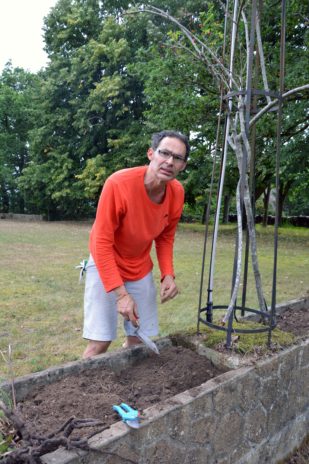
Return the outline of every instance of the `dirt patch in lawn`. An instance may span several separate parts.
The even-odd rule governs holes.
[[[49,385],[33,390],[32,395],[20,403],[18,408],[32,433],[46,435],[56,430],[68,419],[72,416],[79,418],[96,418],[101,420],[104,426],[108,426],[120,419],[112,409],[112,405],[119,405],[122,401],[142,412],[146,408],[186,390],[199,385],[223,372],[217,368],[206,358],[186,348],[178,346],[164,349],[159,356],[153,354],[119,373],[115,373],[106,367],[68,377]],[[78,434],[89,434],[89,430],[78,430]]]

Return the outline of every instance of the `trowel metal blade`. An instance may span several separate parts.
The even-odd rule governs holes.
[[[136,429],[140,427],[140,423],[138,419],[135,419],[131,420],[126,420],[125,423],[130,427]]]
[[[146,335],[142,332],[140,328],[138,327],[135,332],[138,337],[145,343],[147,347],[157,354],[159,355],[160,354],[156,344]]]

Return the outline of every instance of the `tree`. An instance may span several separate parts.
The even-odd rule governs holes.
[[[31,142],[31,160],[25,170],[21,183],[23,191],[35,198],[35,204],[51,218],[80,216],[94,213],[98,197],[89,196],[90,189],[83,189],[86,174],[91,166],[101,164],[105,175],[116,169],[138,163],[141,155],[145,153],[145,140],[143,140],[143,150],[136,155],[137,142],[133,148],[131,144],[135,135],[141,133],[140,120],[142,116],[143,102],[141,97],[142,89],[140,81],[128,73],[128,63],[134,61],[136,42],[140,47],[145,28],[133,31],[101,9],[99,1],[73,2],[61,0],[46,19],[45,24],[46,49],[49,55],[50,63],[43,76],[44,81],[40,92],[39,125],[32,133]],[[135,43],[129,43],[126,37],[135,32]],[[93,165],[86,162],[91,159],[97,160]],[[136,140],[142,140],[141,134]]]
[[[151,114],[152,100],[148,98],[147,89],[153,84],[146,79],[147,71],[142,59],[149,53],[154,53],[154,58],[149,64],[154,72],[161,58],[155,51],[159,24],[152,26],[147,17],[127,15],[128,2],[101,2],[93,0],[71,2],[66,0],[60,0],[45,21],[45,40],[50,63],[44,74],[40,96],[41,102],[37,129],[31,133],[31,161],[25,170],[21,184],[24,192],[33,199],[38,208],[45,211],[48,217],[80,215],[94,213],[97,198],[87,196],[91,189],[85,189],[85,176],[98,162],[106,175],[117,169],[145,163],[145,153],[150,136],[153,131],[162,129],[160,119]],[[201,96],[204,91],[200,86],[202,79],[196,85],[195,98],[188,92],[187,96],[182,96],[183,82],[188,88],[191,84],[189,62],[184,62],[179,68],[181,73],[187,68],[186,77],[176,85],[174,94],[178,96],[175,102],[174,121],[164,121],[164,128],[173,125],[187,133],[191,117],[199,112],[194,111],[194,105],[199,104],[199,111],[210,111],[210,103],[205,109]],[[197,8],[203,2],[183,2],[178,0],[169,4],[171,11],[181,11],[187,22],[195,21]],[[194,152],[189,175],[195,165],[204,166],[197,158],[203,159],[211,146],[200,126],[194,140],[199,141],[199,149]],[[166,99],[162,108],[167,115]],[[171,64],[176,63],[171,55]],[[139,71],[136,62],[142,66]],[[93,164],[87,162],[95,158]],[[215,113],[215,104],[211,109]]]
[[[307,99],[305,93],[300,92],[292,95],[290,100],[285,101],[283,107],[282,130],[282,146],[280,160],[279,220],[280,224],[285,201],[291,188],[299,182],[305,172],[307,158],[301,148],[308,138],[307,125]],[[285,70],[284,88],[287,90],[307,84],[307,75],[304,62],[308,47],[305,23],[307,8],[306,3],[302,1],[298,2],[294,1],[287,2],[286,29]],[[274,143],[275,133],[274,112],[262,117],[258,124],[259,140],[258,150],[259,156],[256,172],[257,181],[256,190],[256,199],[265,191],[265,210],[268,206],[267,194],[274,185],[274,155],[276,148]],[[263,21],[261,21],[261,32],[264,38],[264,53],[268,71],[269,88],[277,89],[278,71],[280,67],[278,46],[280,31],[280,8],[273,8],[269,2],[264,2],[261,14]]]
[[[297,89],[284,93],[282,82],[282,71],[280,75],[280,99],[272,99],[272,94],[269,95],[269,84],[267,78],[261,34],[259,12],[252,7],[248,12],[245,5],[239,6],[236,1],[233,6],[233,14],[229,65],[219,58],[212,44],[190,30],[169,14],[155,7],[143,7],[142,11],[151,13],[167,19],[178,26],[180,34],[175,37],[175,42],[207,67],[209,71],[229,95],[225,131],[225,136],[218,203],[215,221],[215,230],[213,240],[216,244],[218,224],[225,172],[228,143],[235,154],[239,171],[239,179],[236,191],[237,221],[237,248],[235,254],[235,273],[233,279],[233,289],[231,299],[222,323],[228,322],[234,309],[239,288],[242,264],[242,250],[243,236],[242,231],[243,211],[246,212],[248,239],[250,238],[252,264],[260,310],[262,312],[267,310],[263,293],[262,284],[258,262],[254,221],[254,211],[252,200],[251,184],[248,177],[249,171],[253,176],[252,149],[249,139],[249,131],[261,117],[267,111],[277,103],[280,111],[283,99],[295,94],[301,90],[309,89],[309,85],[305,85]],[[262,93],[262,97],[267,99],[267,105],[260,99],[264,107],[252,118],[251,113],[251,72],[253,68],[254,43],[253,38],[256,33],[257,50],[260,57],[261,77],[265,93]],[[208,294],[208,307],[212,307],[212,297],[214,262],[213,258],[210,274]],[[236,35],[238,36],[237,47],[244,48],[246,58],[244,67],[241,54],[236,55]],[[253,20],[250,30],[247,16],[249,12],[252,16]],[[226,9],[226,19],[231,13]],[[242,28],[239,23],[239,18],[242,18]],[[279,61],[282,67],[282,53]]]
[[[203,47],[201,55],[195,53],[194,43],[188,48],[188,38],[167,17],[132,14],[132,2],[111,0],[102,3],[98,0],[60,0],[46,18],[44,27],[46,47],[50,62],[45,71],[38,76],[41,82],[36,105],[36,125],[29,137],[28,158],[19,185],[27,200],[27,210],[44,212],[49,218],[93,215],[99,193],[93,170],[98,167],[101,181],[114,170],[144,163],[147,144],[152,132],[166,128],[176,128],[189,135],[193,149],[188,167],[183,175],[187,201],[191,208],[200,211],[209,189],[214,158],[219,169],[218,155],[222,140],[226,102],[220,110],[221,77],[228,78],[222,67],[229,59],[224,54],[223,29],[225,12],[220,3],[195,1],[172,0],[166,7],[166,2],[151,0],[151,4],[167,8],[170,14],[180,18],[182,23],[194,35],[195,47],[200,41],[220,58],[218,62],[206,61]],[[273,155],[274,145],[269,139],[275,130],[274,118],[268,113],[258,124],[259,136],[256,142],[255,181],[256,198],[262,195],[273,182],[274,159]],[[294,31],[289,38],[288,73],[291,83],[306,73],[301,65],[304,51],[304,31],[296,14],[304,14],[305,2],[302,0],[300,7],[292,0],[289,18],[289,30]],[[270,19],[263,22],[262,31],[265,37],[264,58],[270,70],[269,87],[272,88],[278,65],[278,8],[272,8],[269,2],[264,2],[263,17]],[[230,149],[226,167],[228,174],[224,194],[229,200],[237,182],[235,177],[236,161]],[[241,40],[238,45],[240,52],[235,62],[242,85],[245,78],[245,41]],[[289,122],[284,129],[294,128],[298,131],[302,122],[289,113]],[[240,33],[245,36],[244,21],[239,21]],[[87,174],[96,183],[94,189],[90,188]],[[259,97],[257,108],[265,102]],[[218,131],[218,112],[222,116]],[[256,86],[263,85],[260,77]]]
[[[190,136],[192,150],[186,170],[182,175],[182,179],[186,193],[186,203],[195,218],[198,213],[200,221],[205,216],[203,212],[211,176],[215,145],[218,114],[218,109],[220,105],[220,92],[212,75],[200,60],[195,59],[191,54],[184,51],[183,38],[178,29],[162,15],[158,21],[155,16],[150,16],[148,22],[149,47],[144,46],[139,50],[137,62],[131,65],[130,70],[138,75],[144,84],[144,94],[147,107],[143,114],[145,121],[145,127],[149,134],[167,127],[177,129]],[[177,6],[173,4],[168,6],[169,11],[174,11],[177,16],[181,16],[183,22],[203,35],[208,36],[211,27],[214,36],[213,40],[220,51],[220,40],[222,45],[222,34],[220,22],[223,15],[217,10],[215,15],[213,5],[202,3],[200,5],[184,4],[177,2]]]
[[[207,138],[208,142],[214,144],[217,112],[219,108],[218,98],[220,91],[211,74],[211,67],[214,72],[219,63],[212,64],[211,59],[207,61],[203,52],[194,54],[194,47],[200,40],[206,48],[211,47],[219,58],[223,45],[223,18],[218,5],[204,3],[203,7],[193,15],[174,15],[194,36],[189,50],[186,34],[180,32],[176,23],[172,21],[168,24],[164,15],[159,16],[165,27],[166,33],[157,27],[152,46],[148,51],[144,51],[141,62],[138,66],[146,69],[143,79],[145,83],[145,93],[149,107],[145,113],[147,124],[154,124],[158,121],[162,125],[176,122],[182,127],[182,121],[188,121],[193,127],[192,131],[196,131],[195,120],[202,138]],[[264,46],[261,50],[256,46],[257,61],[254,66],[258,76],[254,84],[255,88],[261,89],[265,85],[259,68],[267,63],[268,75],[267,89],[276,91],[278,83],[280,19],[280,4],[275,9],[270,2],[264,2],[259,21]],[[305,2],[294,2],[289,2],[287,32],[286,85],[287,89],[306,83],[306,75],[303,63],[307,47],[304,22],[306,11]],[[259,136],[256,140],[255,177],[254,182],[256,200],[274,184],[275,147],[276,119],[273,114],[264,115],[257,128]],[[241,39],[237,45],[238,55],[235,59],[235,67],[240,74],[241,86],[245,81],[245,65],[246,49],[245,40]],[[307,117],[304,110],[301,118],[297,121],[295,109],[284,113],[283,132],[288,118],[297,133],[299,126]],[[235,187],[234,172],[235,164],[228,160],[226,180],[231,184],[231,189],[225,184],[225,196],[229,198],[229,191]],[[209,169],[203,171],[203,156],[200,163],[195,166],[205,174],[197,177],[198,181],[204,178],[209,183]],[[245,25],[239,12],[238,27],[241,35],[245,38]],[[194,184],[196,197],[203,195],[204,186],[198,192],[198,185]],[[257,97],[257,111],[264,103],[263,98]],[[189,101],[186,117],[182,117],[183,109],[186,105]],[[207,89],[203,95],[199,98],[199,89]],[[305,101],[303,93],[300,97],[305,109]],[[282,157],[280,162],[284,164],[286,158]],[[171,106],[178,111],[169,111]],[[193,197],[187,189],[187,196]],[[206,134],[205,130],[207,127],[211,128]],[[293,101],[299,105],[294,96]],[[210,120],[209,115],[214,115]],[[296,169],[299,163],[295,163]],[[163,103],[169,101],[168,105]]]
[[[18,181],[29,158],[29,131],[34,127],[34,102],[39,80],[36,76],[19,68],[12,68],[10,61],[4,68],[0,78],[0,211],[5,212],[12,212],[23,213],[25,210],[25,203],[24,198],[19,189]]]

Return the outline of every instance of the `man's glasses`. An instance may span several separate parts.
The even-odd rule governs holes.
[[[176,164],[180,164],[178,165],[185,163],[186,159],[185,157],[178,155],[173,153],[168,150],[164,149],[157,149],[157,151],[161,157],[167,160],[171,157],[172,157],[175,163]]]

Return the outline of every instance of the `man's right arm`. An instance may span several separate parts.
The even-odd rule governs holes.
[[[92,253],[101,279],[105,288],[106,292],[112,291],[116,294],[117,308],[118,312],[126,319],[131,321],[133,325],[137,326],[138,313],[135,301],[127,291],[124,285],[115,259],[114,250],[114,235],[116,230],[119,226],[120,221],[124,211],[121,197],[118,192],[117,187],[109,178],[105,184],[101,194],[97,210],[96,219],[91,242]]]
[[[120,220],[123,213],[123,209],[122,200],[113,182],[108,178],[104,185],[99,201],[97,209],[96,218],[90,237],[90,251],[93,257],[101,279],[105,289],[108,292],[123,285],[123,281],[120,274],[115,258],[114,249],[114,238],[115,232],[119,226]]]

